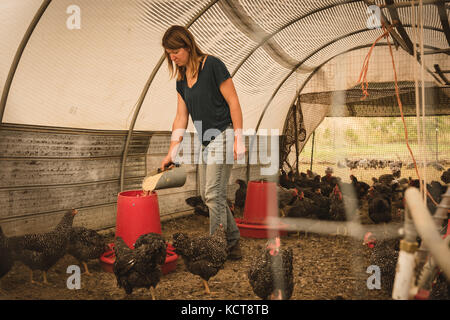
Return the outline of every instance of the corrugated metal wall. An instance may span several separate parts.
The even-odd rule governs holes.
[[[0,222],[7,233],[19,234],[44,231],[52,228],[65,209],[80,208],[80,214],[76,221],[79,225],[83,222],[93,228],[103,228],[115,225],[115,207],[120,185],[119,181],[120,175],[121,156],[123,152],[127,131],[100,131],[9,125],[3,124],[0,128]],[[146,155],[151,134],[147,132],[136,132],[133,137],[125,172],[125,189],[139,188],[141,182],[146,173]]]
[[[67,209],[76,208],[80,211],[73,224],[80,225],[95,229],[103,229],[115,226],[117,196],[120,190],[120,172],[121,158],[126,138],[127,131],[103,131],[79,129],[56,128],[4,124],[0,126],[0,225],[8,236],[34,232],[45,232],[53,228]],[[134,132],[125,169],[125,190],[140,189],[142,181],[146,174],[159,166],[169,147],[171,132]],[[161,218],[169,218],[177,214],[190,212],[191,208],[185,204],[185,199],[198,193],[196,164],[185,164],[188,179],[183,187],[157,191]],[[228,191],[228,198],[234,200],[234,193],[238,187],[234,182],[237,178],[246,179],[246,165],[234,164]],[[250,180],[261,178],[260,165],[251,165],[250,172]],[[186,149],[194,153],[194,143]],[[192,133],[191,141],[196,138]]]

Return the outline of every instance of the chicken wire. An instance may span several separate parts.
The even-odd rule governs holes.
[[[160,42],[164,31],[172,24],[188,25],[203,50],[222,59],[232,74],[242,107],[245,129],[263,128],[283,130],[280,149],[281,161],[301,170],[319,164],[334,166],[338,174],[348,174],[349,166],[341,168],[337,164],[358,158],[387,160],[400,159],[409,167],[409,156],[405,149],[393,88],[393,77],[385,39],[375,51],[368,76],[370,97],[363,101],[359,101],[357,80],[367,49],[383,31],[368,28],[367,1],[295,1],[241,0],[197,1],[147,0],[119,1],[77,1],[83,16],[81,30],[71,30],[66,27],[67,10],[72,1],[52,1],[40,20],[26,47],[13,80],[2,121],[8,123],[76,128],[127,130],[170,131],[176,108],[175,82],[169,79],[166,66],[157,67],[163,52]],[[431,74],[436,63],[445,71],[450,67],[447,54],[423,56],[427,71],[425,75],[427,104],[426,113],[426,152],[421,154],[417,142],[416,118],[407,118],[413,151],[423,163],[433,159],[443,163],[448,157],[448,116],[429,116],[436,114],[448,115],[448,86]],[[4,0],[0,12],[0,31],[3,38],[0,63],[1,74],[8,74],[18,42],[41,2]],[[444,24],[439,18],[437,5],[424,6],[424,43],[426,50],[445,49],[449,46]],[[412,69],[418,65],[404,49],[395,52],[401,91],[407,114],[413,116],[415,101]],[[409,44],[414,38],[410,8],[400,8],[397,12]],[[152,72],[156,73],[139,112],[136,108],[136,102]],[[384,8],[381,12],[392,22],[393,10]],[[135,126],[131,119],[136,109],[138,114]],[[388,118],[359,118],[382,115]],[[311,150],[314,132],[314,155]],[[377,0],[375,4],[386,4],[381,0]],[[375,61],[381,55],[385,61]],[[3,87],[6,81],[2,78],[0,83]],[[333,57],[334,63],[327,63]]]

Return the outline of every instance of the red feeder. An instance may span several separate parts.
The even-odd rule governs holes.
[[[159,208],[157,195],[154,191],[149,196],[144,196],[142,190],[133,190],[119,193],[117,207],[116,230],[115,237],[121,237],[130,248],[134,248],[134,243],[140,236],[151,232],[161,234],[161,228]],[[114,244],[108,244],[111,250],[104,253],[100,258],[101,264],[104,270],[111,273],[115,259],[115,255],[113,250]],[[162,268],[163,273],[165,274],[175,269],[177,257],[172,246],[168,244],[165,264]]]
[[[278,217],[278,209],[277,188],[276,183],[264,181],[250,181],[248,184],[243,219],[235,218],[237,225],[240,230],[241,236],[251,238],[272,238],[276,236],[283,236],[287,235],[287,231],[283,230],[284,224],[272,225],[267,225],[267,218],[274,218]]]

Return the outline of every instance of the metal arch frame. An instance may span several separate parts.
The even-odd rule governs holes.
[[[154,68],[149,78],[146,83],[138,100],[137,105],[132,118],[128,132],[126,140],[123,154],[122,158],[120,178],[120,191],[123,191],[126,159],[128,155],[128,151],[131,139],[135,124],[144,100],[147,93],[156,75],[165,59],[165,54],[163,54]],[[196,14],[186,26],[187,29],[194,23],[208,10],[215,4],[220,0],[212,0],[198,13]]]
[[[442,2],[435,3],[435,4],[437,8],[441,23],[443,29],[448,43],[450,47],[450,28],[448,16],[447,11],[444,4],[445,4],[446,1],[440,1]]]
[[[19,63],[25,49],[33,32],[40,20],[42,16],[48,7],[52,0],[44,0],[39,8],[35,14],[20,43],[16,51],[15,55],[11,64],[9,72],[3,89],[2,96],[0,102],[0,125],[3,121],[3,118],[7,100],[12,83],[15,74]]]
[[[233,77],[244,63],[248,60],[253,53],[276,35],[288,27],[310,16],[319,12],[343,5],[359,2],[362,2],[368,5],[372,4],[367,0],[347,0],[340,3],[334,4],[329,5],[321,8],[316,9],[301,16],[295,19],[290,21],[272,33],[262,39],[262,40],[255,48],[251,50],[245,58],[237,65],[235,70],[232,72],[231,76]],[[384,21],[386,19],[383,13]],[[426,4],[430,5],[429,3]]]
[[[292,101],[288,110],[287,114],[289,114],[290,109],[292,109],[292,108],[295,103],[295,102],[299,97],[301,93],[304,88],[316,73],[326,64],[333,59],[343,54],[349,53],[349,52],[361,49],[367,48],[372,46],[372,44],[366,44],[368,45],[363,45],[352,48],[337,54],[323,62],[312,71],[299,89]],[[284,123],[282,132],[284,133],[286,129],[287,122],[287,118],[286,118]],[[388,46],[388,44],[386,43],[378,43],[374,46]],[[426,45],[423,47],[430,49],[435,49],[437,48],[430,46]],[[309,138],[309,137],[306,140],[305,145]]]
[[[323,49],[332,44],[340,40],[344,39],[353,35],[368,31],[371,31],[371,29],[360,29],[334,39],[331,41],[323,45],[311,53],[295,66],[291,71],[280,83],[273,93],[263,110],[259,119],[255,130],[258,131],[261,122],[263,118],[268,107],[279,90],[287,79],[302,65],[309,59]],[[442,32],[444,30],[433,27],[424,26],[424,29],[429,29]],[[427,69],[427,70],[431,75],[433,73]],[[411,27],[408,25],[403,25],[406,27]]]
[[[392,19],[398,23],[395,26],[399,33],[399,34],[405,43],[408,50],[407,50],[410,55],[413,55],[413,44],[402,24],[396,7],[392,5],[394,5],[394,0],[385,0],[386,5],[388,6],[388,10],[390,14]],[[420,59],[419,55],[417,55],[417,58]]]
[[[334,43],[338,41],[359,33],[370,31],[372,29],[361,29],[339,37],[323,45],[311,53],[295,66],[280,83],[274,91],[265,106],[261,114],[256,126],[255,131],[255,135],[257,134],[259,127],[266,112],[273,99],[289,77],[302,65],[313,56],[325,48]],[[250,153],[248,154],[247,169],[247,181],[249,181],[249,175]],[[426,29],[430,29],[442,31],[442,30],[432,27],[423,26]],[[430,74],[434,76],[431,71],[427,70]],[[251,151],[252,146],[249,146]],[[298,95],[296,93],[296,98]],[[404,25],[407,26],[409,25]]]
[[[310,16],[319,12],[327,10],[335,7],[352,3],[364,1],[362,0],[347,0],[340,3],[336,4],[329,5],[325,7],[319,8],[305,14],[295,19],[290,21],[266,37],[265,36],[259,44],[253,49],[249,52],[247,56],[243,58],[241,62],[237,65],[235,69],[231,74],[232,78],[242,66],[253,54],[257,50],[276,35],[288,27]]]

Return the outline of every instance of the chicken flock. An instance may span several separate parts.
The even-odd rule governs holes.
[[[277,186],[278,208],[281,217],[341,221],[357,220],[363,210],[367,210],[367,215],[374,224],[390,222],[395,217],[399,217],[403,209],[403,194],[407,187],[419,187],[421,181],[410,179],[400,179],[399,171],[373,178],[371,185],[358,180],[354,175],[350,176],[350,183],[343,182],[339,177],[333,176],[333,170],[329,167],[322,177],[309,170],[299,174],[281,172]],[[54,229],[46,233],[7,237],[0,226],[0,279],[10,271],[16,261],[20,261],[30,269],[30,281],[33,282],[33,270],[43,271],[43,283],[48,283],[47,272],[66,254],[72,255],[84,266],[86,275],[90,275],[86,262],[92,259],[97,259],[108,249],[105,238],[95,231],[82,227],[74,227],[73,222],[78,210],[73,209],[67,211]],[[115,239],[113,248],[116,258],[113,269],[118,285],[129,296],[134,289],[143,288],[150,289],[152,297],[155,300],[155,289],[162,276],[161,268],[166,258],[167,243],[160,234],[151,233],[140,236],[132,246],[127,245],[120,236]],[[252,253],[251,263],[247,272],[247,277],[254,294],[262,299],[288,299],[292,296],[294,288],[294,278],[293,267],[295,258],[291,248],[281,246],[280,238],[276,237],[268,240],[265,246]],[[176,252],[182,259],[188,272],[202,279],[206,294],[211,294],[208,281],[223,269],[229,253],[224,229],[221,224],[212,235],[194,236],[181,232],[173,234],[172,244]],[[392,285],[398,251],[399,238],[383,241],[375,241],[373,237],[366,237],[364,242],[372,251],[370,259],[372,263],[381,266],[383,273],[389,277],[388,285]],[[441,180],[444,184],[434,181],[427,184],[429,195],[428,208],[433,215],[450,181],[450,168],[442,174]],[[227,200],[230,208],[235,216],[243,215],[247,188],[245,181],[239,179],[235,181],[239,186],[235,194],[235,201]],[[186,203],[194,208],[195,213],[204,216],[209,216],[208,208],[199,196],[186,199]]]

